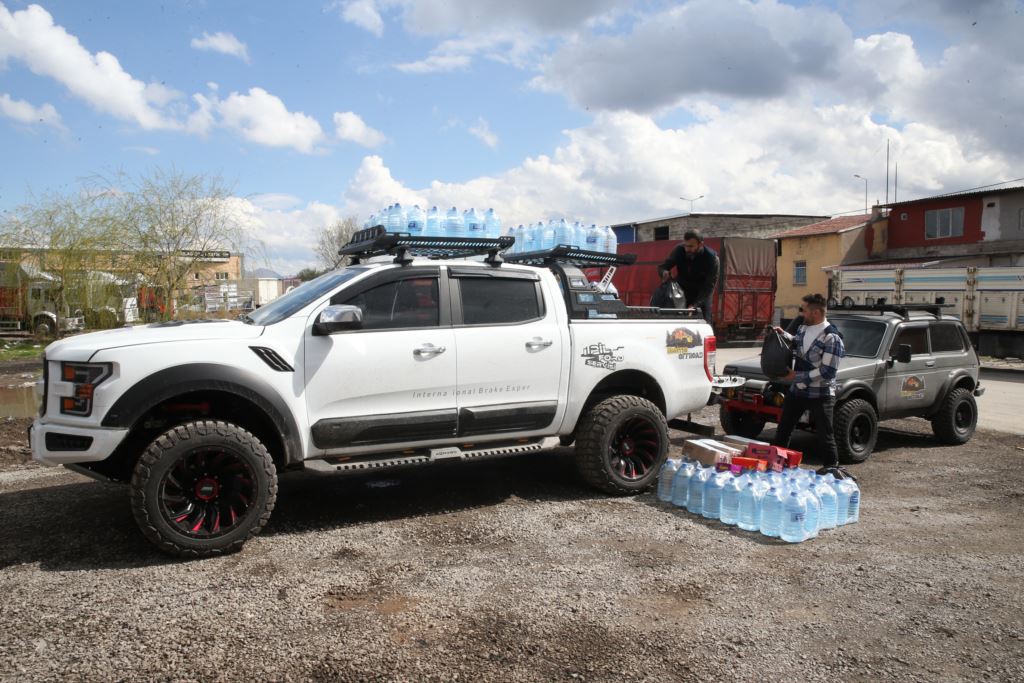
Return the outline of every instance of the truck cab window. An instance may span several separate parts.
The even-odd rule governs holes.
[[[363,329],[382,329],[430,327],[439,325],[438,286],[437,277],[404,279],[383,284],[365,291],[340,303],[357,306],[363,311]]]
[[[895,354],[900,344],[910,344],[913,355],[924,355],[929,353],[927,327],[923,326],[917,326],[915,327],[902,327],[898,332],[890,349],[890,354]]]
[[[465,278],[459,280],[462,302],[463,322],[468,325],[515,323],[530,321],[541,317],[536,284],[531,280],[494,278],[489,279]]]

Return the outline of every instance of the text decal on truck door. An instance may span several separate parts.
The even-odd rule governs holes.
[[[668,354],[678,354],[678,359],[684,359],[703,358],[703,340],[699,332],[685,328],[678,328],[666,334],[666,349]],[[696,351],[691,351],[691,349],[701,349]]]
[[[602,368],[608,370],[615,370],[618,363],[623,361],[623,357],[614,353],[625,347],[621,346],[610,348],[602,343],[587,345],[583,350],[581,357],[585,359],[585,364],[592,367]]]

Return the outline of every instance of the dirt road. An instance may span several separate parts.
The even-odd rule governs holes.
[[[1024,438],[984,432],[963,448],[936,446],[923,422],[904,421],[884,430],[874,457],[855,469],[864,491],[862,521],[795,547],[711,522],[658,503],[653,495],[611,499],[585,489],[574,473],[570,452],[365,478],[297,474],[284,477],[277,507],[267,529],[236,556],[180,563],[156,554],[134,527],[124,489],[25,463],[9,449],[0,464],[0,680],[503,680],[523,681],[724,680],[1021,680],[1024,676],[1024,527]],[[4,440],[23,434],[24,424],[2,423]]]

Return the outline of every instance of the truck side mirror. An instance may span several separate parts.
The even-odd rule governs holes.
[[[908,344],[899,344],[895,354],[893,357],[897,362],[904,363],[910,363],[912,356],[912,347]]]
[[[361,329],[363,325],[363,312],[359,307],[350,305],[329,305],[318,315],[312,330],[313,336],[324,336],[343,331]]]

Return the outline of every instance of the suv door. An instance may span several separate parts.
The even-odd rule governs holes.
[[[324,336],[314,336],[311,329],[319,311],[311,317],[306,328],[305,353],[306,398],[314,446],[330,451],[347,448],[453,438],[456,432],[456,354],[445,281],[441,279],[438,267],[391,270],[338,293],[329,303],[355,305],[363,311],[363,328]]]
[[[907,344],[911,345],[912,357],[910,363],[902,363],[895,361],[892,367],[888,368],[886,375],[886,398],[884,418],[900,417],[926,413],[933,404],[942,384],[933,355],[930,348],[928,322],[923,321],[899,324],[889,350],[889,357],[894,356],[900,344]]]
[[[453,317],[457,350],[459,433],[463,436],[500,433],[530,433],[549,427],[558,413],[560,388],[566,386],[564,358],[567,328],[558,323],[555,310],[546,308],[539,276],[536,272],[453,267],[448,269],[451,280]]]
[[[931,351],[935,361],[935,372],[937,381],[944,385],[947,379],[958,369],[975,367],[977,363],[972,349],[960,322],[937,320],[929,324],[929,331]],[[936,400],[941,400],[942,396],[936,396]]]

